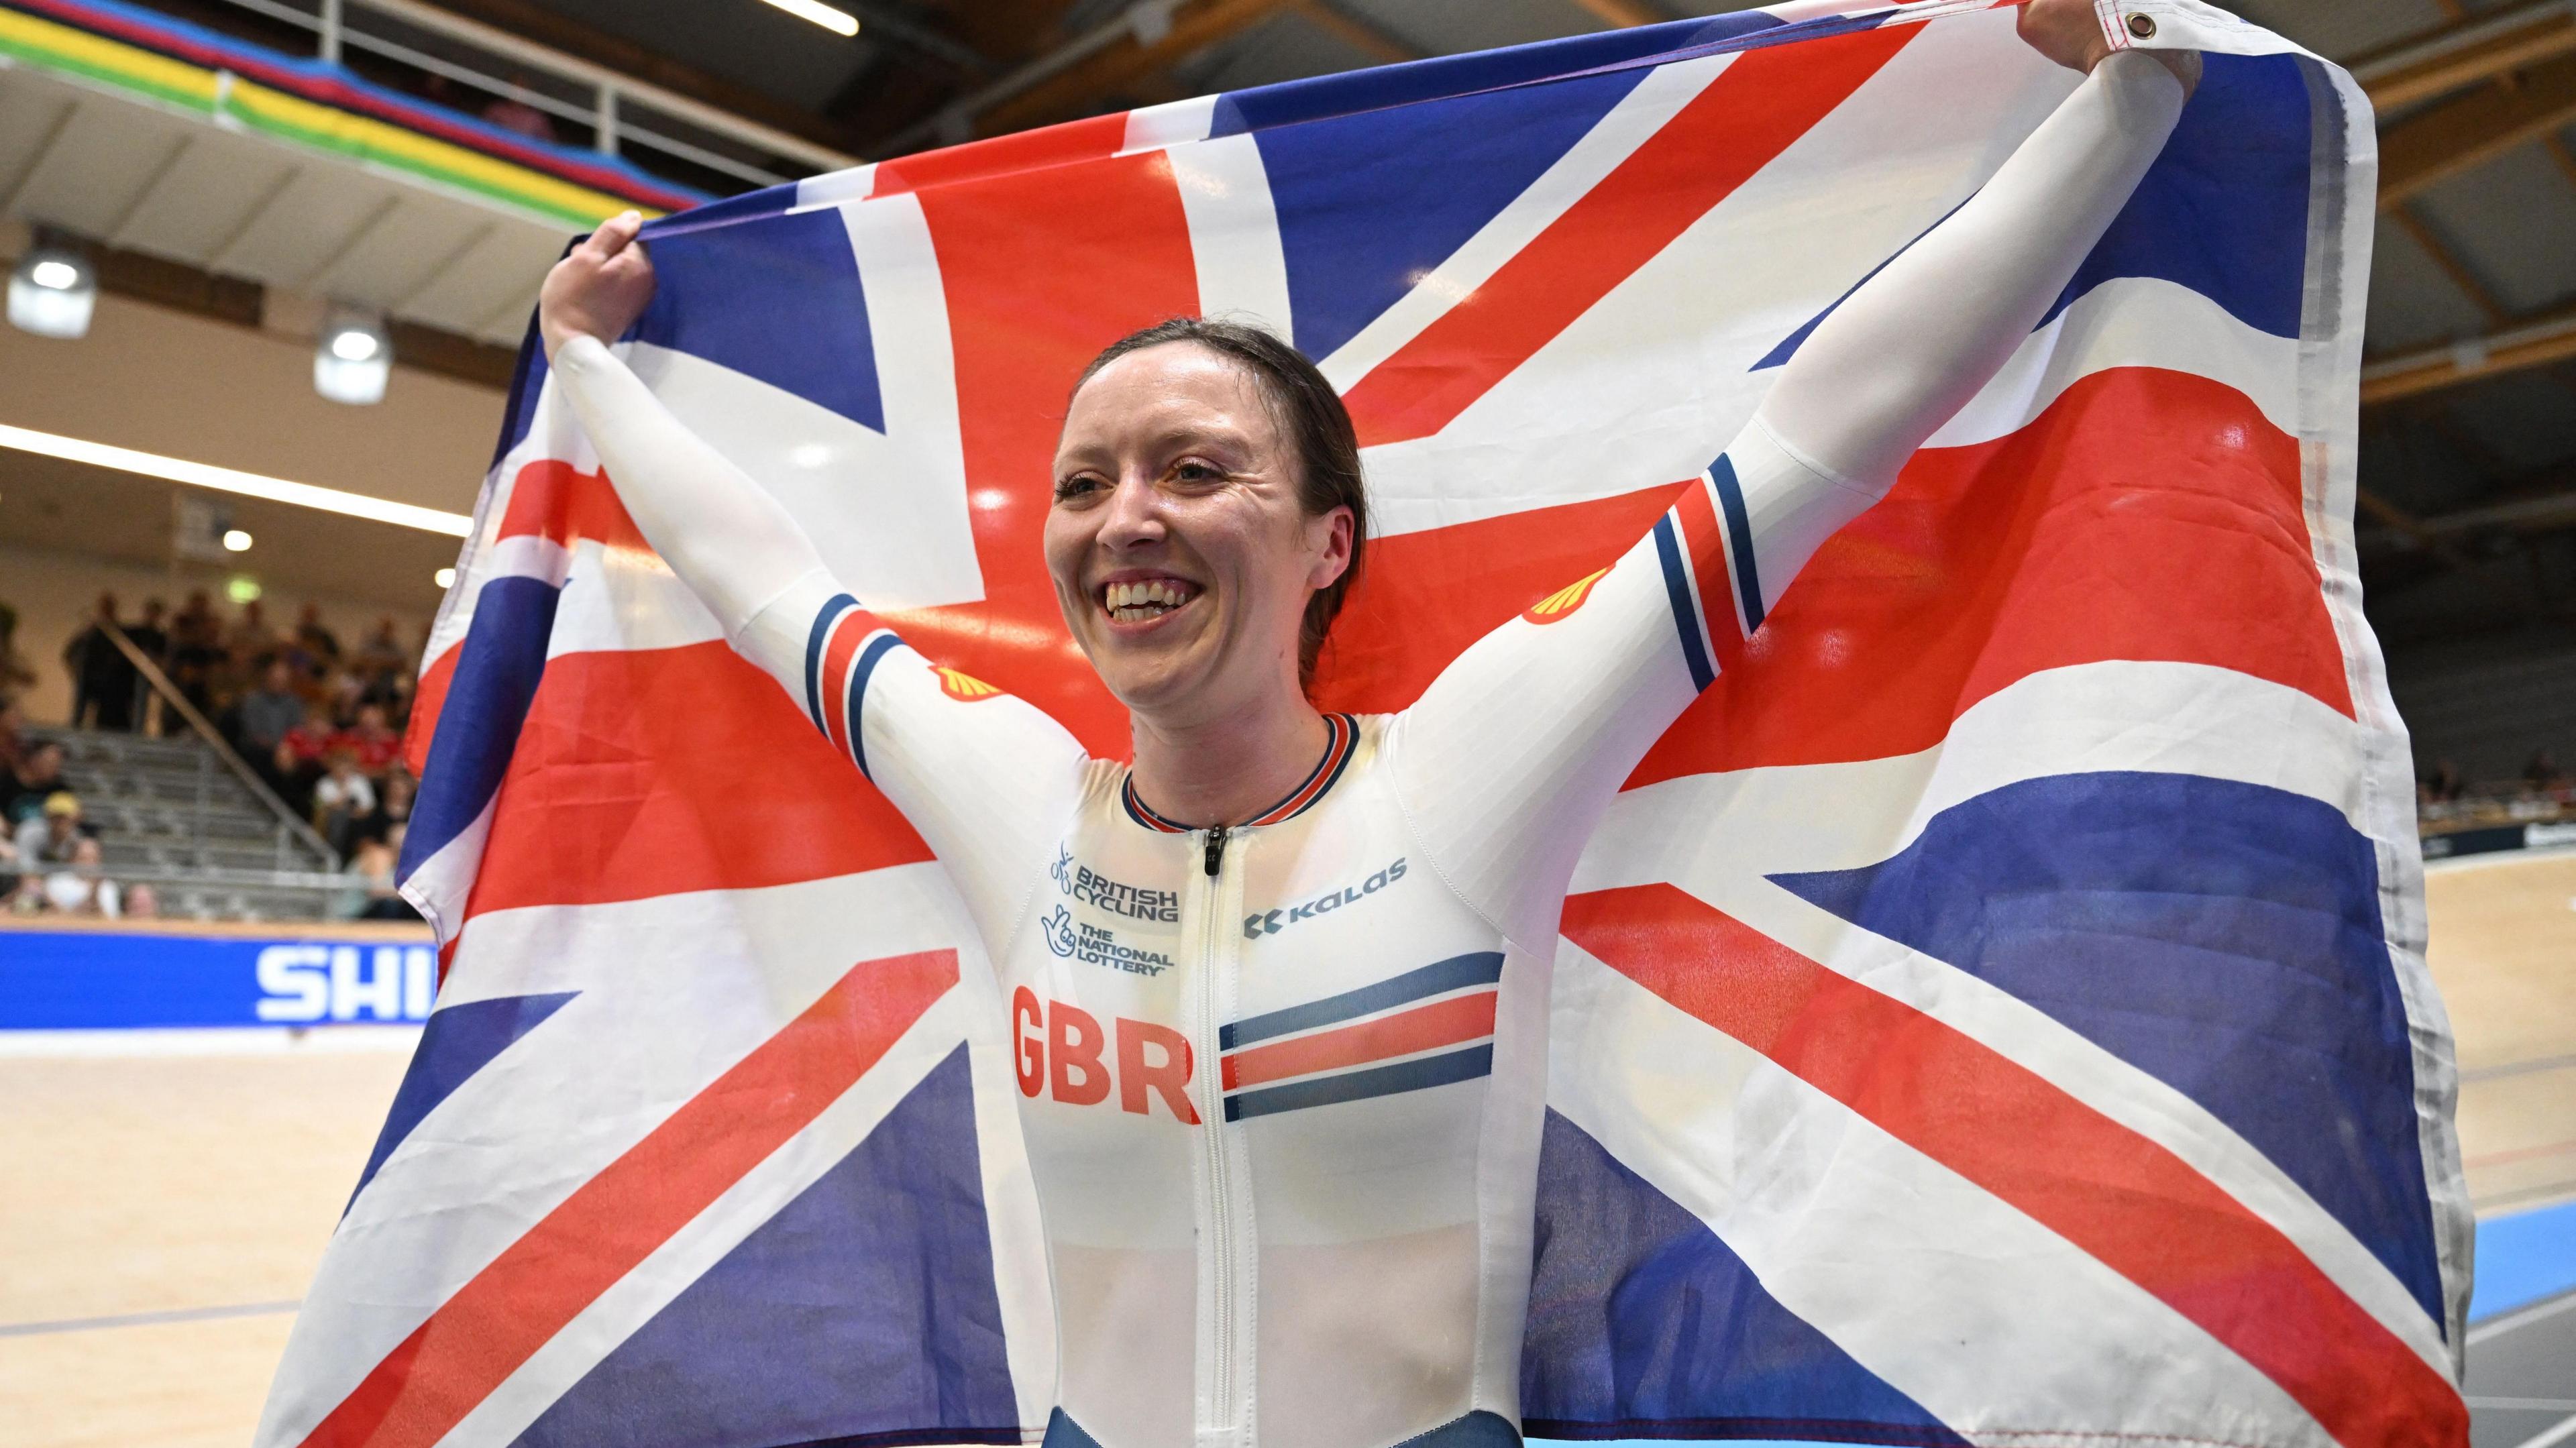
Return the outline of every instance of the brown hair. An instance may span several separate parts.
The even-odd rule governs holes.
[[[1291,442],[1299,461],[1298,496],[1310,518],[1344,506],[1352,512],[1354,530],[1349,564],[1341,575],[1309,598],[1300,632],[1300,681],[1310,681],[1330,628],[1361,572],[1368,525],[1366,492],[1354,426],[1339,396],[1313,363],[1292,345],[1255,323],[1181,316],[1131,333],[1104,348],[1081,372],[1074,390],[1111,362],[1130,353],[1166,343],[1191,342],[1238,363],[1254,381],[1276,423]]]

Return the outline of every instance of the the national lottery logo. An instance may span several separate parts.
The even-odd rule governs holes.
[[[1049,950],[1059,957],[1139,975],[1156,976],[1175,964],[1168,954],[1122,943],[1113,930],[1074,920],[1068,908],[1060,904],[1040,923]]]

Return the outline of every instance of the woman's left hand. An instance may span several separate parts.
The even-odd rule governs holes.
[[[2088,75],[2112,50],[2110,39],[2104,34],[2093,0],[2027,0],[2016,13],[2016,27],[2021,38],[2050,60]],[[2187,95],[2196,87],[2202,68],[2197,51],[2142,51],[2174,73]]]

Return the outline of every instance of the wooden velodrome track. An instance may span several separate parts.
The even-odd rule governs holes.
[[[118,1046],[0,1055],[0,1440],[16,1448],[239,1448],[247,1442],[300,1297],[397,1084],[405,1059],[397,1035],[344,1047],[140,1053]],[[2576,1197],[2576,852],[2477,858],[2435,866],[2428,879],[2435,973],[2455,1023],[2463,1073],[2460,1124],[2470,1186],[2483,1214]]]

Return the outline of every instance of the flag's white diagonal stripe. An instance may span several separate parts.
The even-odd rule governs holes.
[[[898,1037],[877,1063],[810,1123],[748,1173],[579,1313],[439,1440],[444,1448],[499,1448],[516,1440],[548,1407],[749,1236],[856,1148],[963,1039],[969,1017],[959,991],[952,988]]]
[[[1652,137],[1736,60],[1732,54],[1665,65],[1650,72],[1573,146],[1454,253],[1418,281],[1406,295],[1317,364],[1338,391],[1345,392],[1473,292]]]
[[[332,1375],[281,1383],[272,1405],[281,1427],[265,1441],[299,1441],[379,1360],[514,1241],[844,975],[854,962],[847,921],[868,921],[867,950],[882,955],[955,947],[962,973],[989,970],[956,894],[939,867],[923,864],[758,890],[698,892],[610,904],[530,907],[480,914],[467,925],[458,960],[438,1002],[442,1009],[471,1000],[567,991],[580,993],[516,1047],[477,1072],[413,1129],[350,1208],[339,1234],[371,1250],[325,1254],[282,1372]]]
[[[1254,320],[1283,338],[1293,336],[1285,257],[1266,171],[1255,137],[1238,135],[1172,148],[1167,154],[1192,240],[1201,315]]]
[[[1704,1025],[1567,942],[1558,957],[1550,1103],[1654,1187],[1712,1228],[1783,1306],[1970,1441],[2022,1448],[2070,1436],[2328,1448],[2331,1438],[2278,1386],[2178,1313],[2082,1250],[1730,1037]]]

